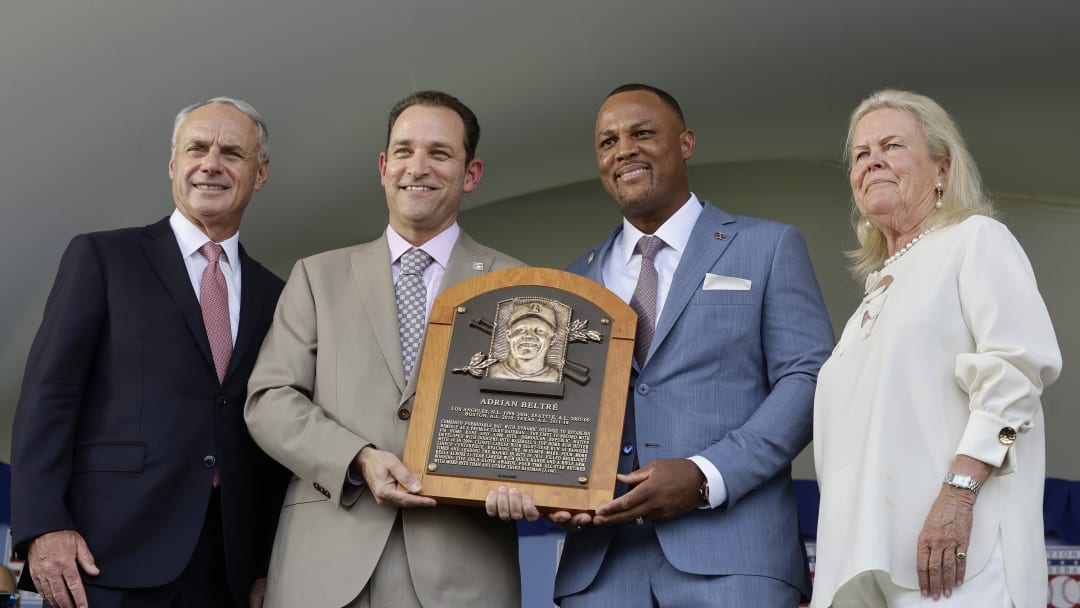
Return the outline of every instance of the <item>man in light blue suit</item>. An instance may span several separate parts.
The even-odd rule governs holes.
[[[685,125],[679,104],[667,93],[647,85],[623,85],[609,95],[597,115],[596,142],[601,181],[625,219],[601,245],[570,265],[569,269],[606,286],[639,310],[638,341],[647,347],[636,355],[631,379],[616,499],[598,508],[595,515],[555,513],[551,519],[570,527],[555,584],[555,598],[563,608],[697,607],[793,607],[810,594],[810,580],[799,528],[789,464],[811,438],[812,403],[818,371],[833,346],[833,334],[803,238],[793,226],[727,214],[690,193],[685,163],[694,153],[695,136]]]

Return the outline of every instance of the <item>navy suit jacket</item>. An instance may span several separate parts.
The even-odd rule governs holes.
[[[785,581],[809,596],[810,580],[798,523],[789,463],[811,440],[813,399],[817,372],[833,348],[833,333],[803,239],[795,228],[778,223],[730,215],[705,202],[674,276],[644,366],[633,365],[624,442],[631,442],[642,467],[654,460],[703,455],[721,471],[728,493],[727,502],[715,509],[697,510],[673,520],[655,522],[655,531],[668,562],[683,572],[712,575],[743,574],[766,576]],[[613,529],[607,526],[589,526],[568,535],[556,580],[556,598],[578,592],[590,585],[604,558]],[[601,245],[570,265],[568,269],[603,284],[602,269],[621,225]],[[750,280],[749,290],[704,288],[706,273]],[[619,471],[630,471],[634,456],[623,452]]]
[[[31,540],[51,530],[74,529],[82,533],[102,573],[85,581],[120,588],[160,586],[177,578],[191,558],[210,499],[214,466],[222,470],[220,492],[227,571],[234,600],[245,607],[252,580],[265,574],[278,513],[289,473],[254,445],[242,417],[248,378],[284,283],[240,249],[242,279],[239,329],[230,365],[223,384],[217,378],[199,304],[167,218],[150,226],[75,236],[65,252],[29,356],[13,429],[12,460],[12,530],[17,552],[24,556]],[[28,575],[20,583],[32,589]]]

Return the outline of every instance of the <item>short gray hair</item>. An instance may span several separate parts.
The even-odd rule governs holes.
[[[994,207],[984,188],[978,169],[955,122],[943,108],[931,98],[909,91],[887,89],[877,91],[861,102],[851,115],[845,146],[844,155],[849,175],[854,159],[850,156],[856,124],[868,113],[881,109],[896,109],[907,113],[913,118],[927,142],[929,153],[933,161],[949,160],[948,184],[944,184],[944,192],[941,199],[944,206],[934,214],[936,227],[958,223],[973,215],[995,216]],[[860,247],[847,253],[853,273],[861,280],[881,265],[888,256],[887,243],[882,233],[875,228],[866,226],[857,208],[853,204],[853,223]]]
[[[270,145],[268,129],[260,115],[251,104],[239,99],[228,97],[216,97],[192,104],[181,110],[175,117],[171,140],[171,148],[175,148],[177,136],[180,126],[187,117],[197,109],[210,104],[219,104],[229,106],[239,111],[251,119],[255,124],[257,131],[259,147],[258,162],[263,162],[269,157]]]

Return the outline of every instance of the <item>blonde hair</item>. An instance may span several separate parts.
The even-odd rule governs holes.
[[[948,158],[950,168],[941,199],[943,206],[934,212],[934,226],[938,228],[960,222],[973,215],[995,216],[994,206],[984,189],[978,169],[954,121],[944,109],[931,98],[913,92],[890,89],[885,89],[873,93],[859,104],[852,114],[845,144],[844,157],[850,175],[854,159],[850,156],[856,124],[867,114],[876,110],[888,108],[905,112],[913,118],[926,140],[931,158],[936,163]],[[880,267],[889,254],[884,235],[874,227],[867,227],[853,200],[852,221],[860,246],[846,254],[850,261],[853,274],[862,282],[870,272]]]

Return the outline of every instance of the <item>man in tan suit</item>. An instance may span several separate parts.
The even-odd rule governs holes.
[[[252,435],[263,449],[294,472],[283,506],[272,555],[266,603],[267,607],[513,607],[521,604],[515,527],[486,515],[482,509],[437,505],[434,499],[417,495],[421,485],[401,462],[416,383],[419,361],[410,361],[418,336],[409,337],[407,304],[400,304],[407,276],[417,281],[411,260],[421,248],[429,264],[420,273],[428,313],[436,293],[480,273],[522,265],[517,260],[478,244],[458,228],[456,217],[464,194],[476,188],[482,174],[482,162],[474,156],[480,129],[475,116],[461,101],[444,93],[425,91],[406,97],[390,111],[386,151],[379,155],[379,168],[389,207],[389,227],[378,240],[300,260],[290,276],[250,381],[245,417]]]

